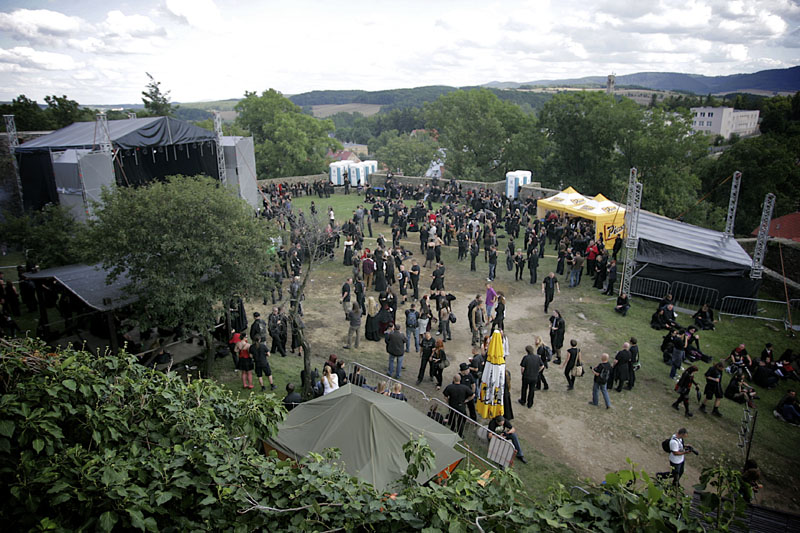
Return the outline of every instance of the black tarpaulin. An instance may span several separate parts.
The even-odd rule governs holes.
[[[120,308],[134,302],[135,298],[123,292],[124,287],[128,285],[129,279],[123,274],[114,282],[110,284],[106,283],[108,272],[99,265],[92,265],[78,264],[52,268],[33,273],[26,273],[26,277],[33,280],[42,279],[54,279],[87,305],[92,308],[99,311],[108,311]]]
[[[150,117],[146,118],[115,120],[107,121],[110,139],[115,148],[128,149],[147,147],[162,147],[178,144],[196,143],[206,141],[215,141],[215,134],[210,131],[170,117]],[[15,153],[27,153],[57,151],[72,148],[82,148],[89,149],[98,148],[103,137],[98,122],[77,122],[47,135],[26,142],[16,148]]]

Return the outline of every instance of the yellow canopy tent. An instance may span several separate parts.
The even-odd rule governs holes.
[[[600,194],[592,198],[579,194],[573,187],[569,187],[559,193],[548,198],[537,200],[537,218],[544,218],[548,211],[555,211],[572,215],[594,221],[596,229],[595,234],[595,240],[602,235],[607,247],[617,238],[622,237],[624,229],[625,208],[616,204]]]

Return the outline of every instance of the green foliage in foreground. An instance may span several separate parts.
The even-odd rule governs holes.
[[[50,354],[38,340],[19,340],[13,344],[0,340],[0,518],[10,531],[54,530],[245,531],[267,528],[271,531],[475,531],[701,531],[700,522],[689,516],[687,496],[632,469],[609,474],[605,483],[577,493],[559,485],[535,500],[528,497],[514,471],[494,473],[490,483],[480,485],[480,471],[456,470],[445,485],[419,486],[410,481],[417,470],[430,464],[430,450],[423,438],[403,447],[411,466],[395,493],[379,495],[368,485],[349,477],[335,463],[337,453],[313,454],[298,464],[259,453],[259,438],[273,434],[284,412],[273,395],[255,395],[239,398],[208,379],[186,383],[177,377],[148,370],[126,355],[101,357],[70,349]],[[709,483],[723,478],[712,472]]]

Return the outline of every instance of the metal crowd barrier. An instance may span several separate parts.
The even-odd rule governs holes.
[[[671,290],[673,297],[673,301],[694,307],[698,307],[706,304],[715,309],[719,300],[719,292],[715,289],[687,283],[676,281],[672,283]]]
[[[730,296],[726,296],[722,300],[719,311],[720,318],[724,315],[735,318],[740,317],[771,321],[778,321],[785,322],[787,313],[786,305],[786,301],[770,300]]]
[[[394,384],[398,383],[402,385],[402,391],[406,397],[409,404],[421,412],[442,423],[461,436],[462,440],[460,447],[470,453],[467,457],[478,462],[481,468],[491,468],[504,467],[509,464],[501,458],[506,457],[514,457],[515,453],[512,443],[478,422],[452,408],[446,403],[437,398],[430,398],[423,391],[400,380],[395,379],[355,361],[351,361],[346,366],[349,377],[354,371],[356,366],[360,368],[359,374],[364,378],[362,385],[374,390],[382,382],[386,382],[390,392]],[[490,455],[489,450],[490,435],[502,441],[497,452]],[[417,375],[417,369],[407,368],[407,372]]]
[[[666,281],[640,277],[632,277],[631,282],[630,295],[632,295],[659,300],[663,299],[670,291],[670,284]]]
[[[800,299],[791,299],[789,302],[789,307],[785,309],[784,324],[786,328],[795,331],[800,331]]]

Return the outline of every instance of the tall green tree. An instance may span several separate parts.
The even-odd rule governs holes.
[[[507,171],[517,167],[525,168],[532,165],[517,147],[522,145],[536,146],[535,138],[539,133],[531,116],[524,113],[517,105],[502,101],[491,91],[485,89],[459,90],[442,96],[431,104],[425,106],[426,127],[430,130],[435,131],[441,145],[445,150],[446,171],[457,178],[490,181],[503,179]],[[534,163],[539,154],[527,154]],[[517,146],[511,150],[513,141]]]
[[[440,157],[436,140],[426,133],[420,132],[413,135],[399,135],[389,140],[387,144],[378,150],[376,154],[378,161],[385,164],[393,171],[399,171],[408,176],[423,176],[432,162]]]
[[[44,131],[53,129],[55,125],[52,118],[35,100],[31,100],[23,94],[13,99],[10,104],[4,104],[0,105],[0,110],[3,115],[14,115],[17,131]],[[5,128],[5,122],[2,127]]]
[[[302,113],[302,109],[273,89],[269,89],[258,96],[255,92],[245,92],[245,98],[237,103],[236,108],[239,114],[236,123],[250,132],[254,136],[257,172],[260,178],[272,178],[319,173],[325,171],[325,160],[327,151],[341,149],[341,144],[329,135],[335,130],[332,120],[319,120]]]
[[[177,108],[169,100],[170,91],[163,91],[161,88],[161,82],[155,80],[153,76],[146,72],[149,81],[146,86],[146,90],[142,92],[142,99],[145,109],[150,115],[157,116],[172,116]]]
[[[78,103],[79,102],[69,99],[66,95],[60,96],[53,95],[45,97],[45,101],[48,105],[46,112],[51,118],[56,128],[63,128],[75,122],[86,121],[91,121],[95,119],[95,113],[91,109],[81,108]]]
[[[4,235],[7,243],[23,250],[27,262],[39,265],[42,269],[77,263],[84,259],[86,240],[86,228],[84,224],[75,220],[63,206],[48,204],[40,210],[28,212],[18,216],[5,212],[0,227],[0,234]]]
[[[89,247],[92,256],[101,261],[113,280],[125,273],[131,282],[126,291],[139,299],[134,305],[135,315],[143,326],[159,325],[172,326],[180,324],[206,332],[219,315],[218,305],[236,295],[262,297],[267,287],[267,280],[262,274],[274,260],[274,255],[270,250],[272,233],[263,219],[254,217],[250,206],[216,181],[204,176],[193,177],[173,176],[164,181],[137,188],[118,188],[104,191],[101,205],[95,213],[97,218],[90,223]]]

